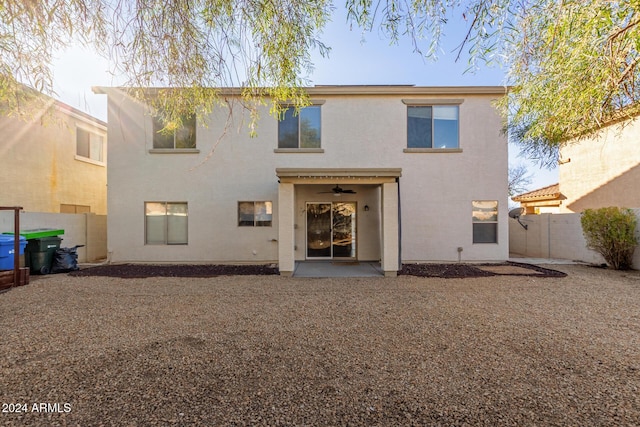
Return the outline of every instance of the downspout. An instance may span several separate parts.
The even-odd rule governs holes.
[[[398,200],[398,269],[401,270],[402,268],[402,229],[401,222],[402,224],[401,217],[401,201],[400,180],[398,176],[396,179],[397,186]]]

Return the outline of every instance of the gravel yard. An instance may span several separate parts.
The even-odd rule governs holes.
[[[31,284],[0,294],[0,325],[4,334],[0,348],[0,425],[122,426],[334,425],[613,426],[640,425],[640,271],[620,272],[584,266],[552,266],[569,275],[561,278],[505,275],[457,279],[415,277],[315,279],[257,276],[116,278],[57,275],[32,278]]]

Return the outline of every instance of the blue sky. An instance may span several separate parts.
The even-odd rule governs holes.
[[[364,33],[358,28],[349,29],[344,8],[338,6],[331,22],[327,25],[321,38],[332,49],[327,58],[314,53],[312,60],[315,67],[309,78],[310,85],[335,84],[413,84],[421,86],[458,86],[501,85],[505,83],[505,72],[498,67],[482,67],[474,71],[469,71],[468,57],[464,55],[456,63],[457,47],[465,37],[467,24],[460,15],[451,16],[445,30],[437,60],[425,59],[413,51],[413,47],[409,38],[401,38],[399,45],[393,45],[376,31]],[[107,72],[108,64],[105,60],[89,52],[77,48],[64,53],[56,65],[56,90],[60,100],[106,121],[106,95],[94,95],[90,90],[91,86],[115,86],[119,83]],[[518,156],[519,150],[510,143],[509,158],[511,167],[524,162],[533,178],[530,190],[558,182],[557,170],[542,169],[528,160]]]
[[[485,67],[473,73],[464,71],[469,68],[466,55],[455,63],[457,53],[456,47],[465,39],[466,23],[460,16],[451,17],[445,28],[437,61],[426,59],[414,52],[411,40],[406,37],[401,38],[398,44],[393,44],[376,30],[364,33],[358,28],[350,29],[346,21],[346,12],[342,9],[336,9],[332,21],[327,25],[321,39],[332,48],[328,58],[323,58],[319,55],[314,55],[315,70],[312,76],[313,84],[412,84],[423,86],[500,85],[504,83],[504,74],[500,69]],[[423,51],[428,47],[425,42]]]

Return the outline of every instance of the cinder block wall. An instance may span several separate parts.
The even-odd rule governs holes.
[[[60,236],[62,238],[61,247],[72,247],[76,245],[86,245],[78,250],[78,262],[93,262],[107,258],[107,246],[106,241],[107,237],[107,222],[106,215],[98,215],[90,213],[84,214],[70,214],[27,212],[20,212],[20,230],[42,228],[65,229],[64,235]],[[13,232],[14,224],[14,211],[0,211],[0,233]]]
[[[580,214],[574,213],[552,214],[526,215],[521,217],[520,221],[528,226],[526,230],[514,219],[509,219],[509,231],[510,253],[514,255],[537,258],[546,258],[565,259],[590,263],[599,264],[606,262],[600,254],[587,248],[580,221]],[[640,269],[640,248],[636,247],[633,260],[634,269]],[[640,209],[634,209],[637,218],[640,225]],[[636,230],[637,237],[640,241],[640,230]]]
[[[82,214],[86,217],[86,262],[92,262],[104,259],[107,257],[107,215]]]

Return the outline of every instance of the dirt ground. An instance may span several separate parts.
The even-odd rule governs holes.
[[[0,345],[0,426],[166,426],[315,425],[392,426],[635,426],[640,417],[640,271],[621,272],[578,265],[553,265],[566,277],[502,274],[484,277],[449,278],[403,275],[396,278],[294,278],[275,275],[222,275],[214,277],[165,277],[125,278],[62,274],[34,277],[30,284],[0,294],[0,326],[4,332]]]

